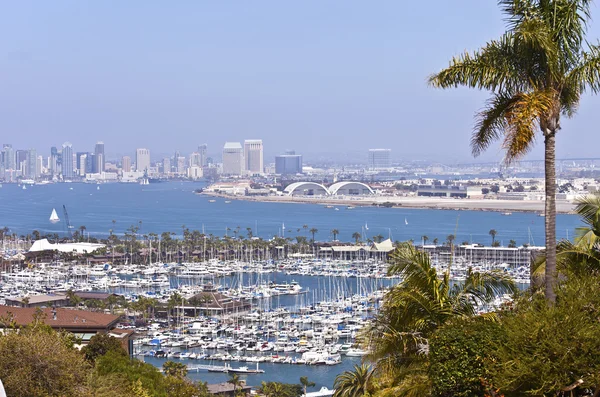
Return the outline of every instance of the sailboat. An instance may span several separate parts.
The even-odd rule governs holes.
[[[52,223],[56,223],[60,221],[60,218],[59,218],[55,209],[53,209],[50,217],[49,220]]]
[[[408,225],[408,222],[406,218],[405,219],[405,225]]]

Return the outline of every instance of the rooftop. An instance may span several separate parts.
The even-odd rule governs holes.
[[[74,328],[105,329],[113,327],[118,321],[120,316],[113,315],[81,310],[73,310],[61,308],[54,309],[50,308],[41,309],[33,308],[20,308],[0,305],[0,318],[4,318],[11,317],[17,326],[24,326],[30,324],[34,319],[37,310],[41,310],[45,317],[44,322],[53,328],[67,329]]]

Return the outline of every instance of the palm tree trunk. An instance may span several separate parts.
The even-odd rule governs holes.
[[[555,288],[557,275],[556,274],[556,180],[555,157],[555,138],[556,130],[547,130],[545,137],[545,229],[546,257],[545,280],[545,297],[549,304],[554,304],[556,300]]]

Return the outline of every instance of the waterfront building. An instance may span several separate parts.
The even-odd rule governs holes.
[[[122,171],[125,172],[131,172],[131,158],[128,156],[123,156],[122,159]]]
[[[62,146],[62,150],[61,173],[64,179],[70,179],[74,177],[74,161],[72,145],[70,142],[65,142]]]
[[[191,167],[195,166],[202,167],[201,156],[202,155],[198,152],[194,152],[190,155],[189,162],[189,166]]]
[[[200,156],[200,161],[199,166],[204,167],[206,167],[208,163],[207,160],[208,160],[207,153],[207,144],[203,144],[198,146],[198,152]]]
[[[329,190],[325,186],[318,183],[312,182],[296,182],[287,186],[284,190],[284,194],[291,196],[329,196]]]
[[[88,159],[91,155],[87,152],[77,152],[76,157],[76,167],[78,171],[78,175],[83,176],[84,176],[92,170],[87,168],[88,163]]]
[[[163,157],[163,174],[167,174],[167,175],[171,173],[171,161],[169,157],[165,157],[164,159]]]
[[[368,170],[374,170],[389,169],[391,166],[391,149],[369,149],[368,154]]]
[[[245,171],[251,175],[260,174],[264,172],[263,159],[263,145],[262,140],[256,139],[251,140],[244,140],[244,151]]]
[[[190,166],[187,170],[187,177],[191,179],[201,179],[203,176],[203,168],[198,166]]]
[[[236,176],[242,175],[243,171],[243,150],[241,144],[238,142],[226,142],[223,149],[223,168],[222,173],[225,175],[231,175]]]
[[[176,159],[177,163],[177,173],[180,175],[185,175],[186,173],[186,166],[185,161],[186,163],[186,159],[184,156],[180,156]]]
[[[361,182],[347,181],[342,181],[333,184],[328,188],[329,194],[334,195],[354,196],[365,195],[371,195],[375,194],[371,187]]]
[[[302,156],[298,155],[293,152],[287,152],[286,154],[280,155],[275,157],[275,173],[281,175],[302,173]]]
[[[16,169],[15,162],[15,154],[11,144],[4,144],[3,147],[3,162],[5,170],[14,170]]]
[[[95,154],[94,164],[93,168],[93,172],[98,173],[104,172],[105,170],[105,151],[104,144],[102,141],[98,141],[95,146],[94,154]]]
[[[26,174],[29,179],[37,180],[40,176],[40,172],[38,171],[37,162],[38,158],[36,149],[29,149],[27,155],[27,174]]]
[[[150,167],[151,163],[150,162],[150,153],[148,149],[142,148],[138,148],[136,151],[136,171],[141,172],[147,172],[147,171]]]

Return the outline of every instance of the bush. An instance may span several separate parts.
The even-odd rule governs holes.
[[[455,396],[464,397],[488,395],[493,383],[492,376],[497,360],[493,353],[493,346],[498,343],[503,343],[504,337],[502,328],[498,322],[488,321],[481,318],[457,320],[439,329],[430,340],[430,360],[429,373],[434,396]]]

